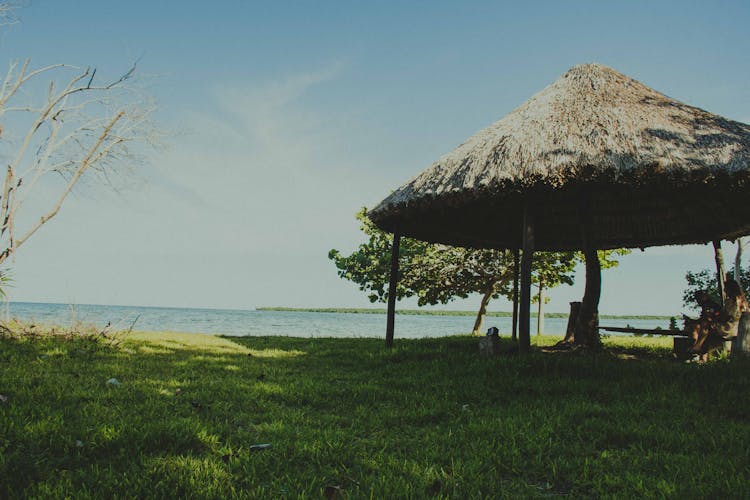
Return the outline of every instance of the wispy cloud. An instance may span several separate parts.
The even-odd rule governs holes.
[[[343,62],[334,62],[314,71],[287,75],[281,78],[256,84],[232,85],[219,85],[214,91],[214,96],[221,112],[231,119],[226,122],[224,128],[229,128],[231,135],[253,140],[254,145],[268,149],[276,148],[295,149],[302,143],[310,142],[311,136],[320,135],[319,125],[322,119],[314,113],[295,104],[312,88],[333,80],[340,75],[344,67]]]
[[[343,165],[351,163],[350,152],[344,146],[352,130],[347,130],[345,111],[320,106],[312,92],[330,92],[324,86],[335,83],[347,68],[343,62],[333,62],[311,71],[299,72],[260,82],[228,83],[216,87],[209,92],[215,106],[201,112],[189,112],[186,126],[196,132],[181,138],[165,160],[162,170],[167,178],[159,180],[169,194],[183,198],[181,205],[196,203],[173,220],[172,232],[191,232],[197,223],[209,228],[216,248],[243,248],[255,250],[290,248],[312,250],[325,258],[318,246],[329,245],[321,235],[348,231],[355,211],[366,197],[362,192],[372,188],[372,184],[353,175],[342,175]],[[172,234],[172,242],[179,239],[178,234]]]
[[[337,61],[313,71],[287,75],[283,77],[253,85],[221,85],[217,87],[216,94],[220,103],[224,105],[225,111],[236,112],[246,109],[256,112],[275,109],[283,106],[297,99],[313,86],[332,80],[339,76],[344,66],[343,62]]]

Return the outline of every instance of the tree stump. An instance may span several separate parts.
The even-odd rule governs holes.
[[[581,306],[581,301],[570,302],[570,312],[566,329],[566,333],[563,342],[572,342],[574,338],[575,330],[575,325],[576,325]]]
[[[746,356],[750,355],[750,313],[746,312],[742,314],[742,315],[739,321],[738,332],[732,343],[732,356],[737,356],[742,355]]]
[[[676,358],[682,360],[686,360],[692,357],[690,350],[692,348],[694,341],[691,337],[683,337],[675,336],[673,339],[673,352]]]

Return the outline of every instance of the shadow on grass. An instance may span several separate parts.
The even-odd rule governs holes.
[[[341,488],[348,496],[534,496],[551,494],[596,495],[615,492],[623,495],[736,494],[747,481],[748,450],[743,443],[750,442],[748,363],[738,362],[693,366],[667,361],[668,351],[621,346],[599,356],[555,355],[535,352],[527,356],[479,357],[476,338],[462,337],[401,341],[388,351],[379,339],[315,339],[280,337],[217,337],[164,334],[134,336],[118,348],[99,348],[74,340],[2,341],[0,355],[0,393],[9,397],[0,407],[0,476],[16,478],[0,484],[0,496],[132,495],[221,497],[242,496],[320,496],[327,486]],[[641,353],[639,361],[619,359],[621,353]],[[266,443],[272,448],[258,451],[253,445]]]

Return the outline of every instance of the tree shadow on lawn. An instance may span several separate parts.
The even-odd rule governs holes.
[[[589,494],[616,490],[637,495],[642,487],[664,492],[700,492],[706,485],[729,494],[734,483],[747,475],[748,451],[737,443],[748,442],[748,363],[714,363],[703,367],[648,358],[638,363],[609,355],[563,356],[535,352],[527,356],[480,358],[474,337],[398,341],[391,351],[384,348],[380,339],[341,339],[274,337],[211,337],[203,346],[176,336],[161,338],[145,336],[126,341],[121,348],[86,351],[74,341],[26,344],[0,353],[0,392],[11,397],[0,409],[5,418],[0,441],[3,451],[0,475],[18,480],[0,487],[0,494],[71,493],[82,489],[98,496],[119,492],[153,495],[231,496],[237,490],[251,495],[320,494],[326,486],[336,485],[355,496],[494,495],[500,487],[509,495],[558,493]],[[721,465],[723,477],[734,469],[736,480],[706,482],[705,475]],[[251,445],[270,443],[272,448],[258,452]],[[698,476],[692,473],[700,460],[704,467]],[[114,377],[121,385],[106,384]]]

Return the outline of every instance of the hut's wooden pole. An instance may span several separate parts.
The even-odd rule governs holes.
[[[715,252],[715,260],[717,272],[717,282],[721,305],[723,306],[725,302],[725,286],[724,282],[725,278],[724,262],[722,249],[720,240],[714,240],[713,245]]]
[[[522,242],[523,246],[522,249],[520,269],[520,300],[519,323],[519,348],[521,352],[528,352],[530,349],[530,314],[531,292],[531,273],[534,244],[534,220],[527,203],[524,208]]]
[[[519,287],[519,249],[514,249],[514,279],[513,292],[512,329],[512,333],[511,337],[512,341],[517,341],[518,327],[518,309]]]
[[[395,305],[396,301],[399,266],[400,233],[396,231],[393,236],[393,242],[391,252],[391,265],[389,282],[386,339],[386,347],[391,348],[393,344],[394,337],[395,315]]]

